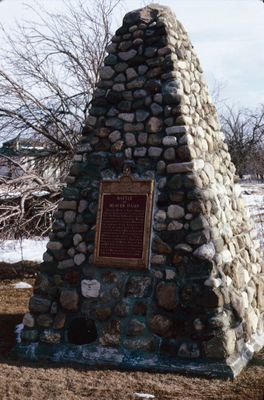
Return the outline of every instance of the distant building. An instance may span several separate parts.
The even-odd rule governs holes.
[[[58,168],[47,167],[47,157],[51,155],[50,150],[44,142],[30,138],[21,138],[19,134],[18,136],[3,143],[0,149],[0,178],[14,179],[15,178],[23,175],[23,170],[13,163],[12,160],[18,162],[25,170],[34,170],[44,177],[49,178],[53,175],[56,179],[60,173]]]

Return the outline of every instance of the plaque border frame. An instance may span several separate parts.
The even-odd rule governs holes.
[[[145,180],[138,179],[129,174],[123,174],[121,177],[115,180],[103,180],[100,182],[98,208],[97,213],[94,257],[93,262],[96,266],[103,267],[126,269],[147,269],[149,265],[151,231],[152,231],[151,226],[153,210],[154,181],[153,179]],[[99,254],[101,231],[101,223],[102,219],[104,195],[112,195],[110,194],[122,195],[145,194],[147,197],[146,202],[144,226],[142,258],[130,258],[110,257],[100,256]]]

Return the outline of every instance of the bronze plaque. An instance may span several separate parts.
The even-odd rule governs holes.
[[[94,260],[95,264],[103,266],[110,266],[122,268],[146,268],[148,265],[152,210],[152,202],[154,182],[151,180],[138,180],[129,175],[123,175],[119,180],[113,181],[102,181],[100,185],[99,204],[97,218]]]

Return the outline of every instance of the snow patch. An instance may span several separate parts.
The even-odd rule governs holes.
[[[0,242],[0,262],[13,263],[19,262],[23,260],[23,261],[27,261],[42,262],[42,258],[43,254],[46,250],[46,246],[48,241],[48,238],[39,239],[41,238],[36,238],[34,239],[12,240],[8,240]]]
[[[139,398],[146,399],[151,399],[155,398],[155,396],[151,394],[145,393],[136,393],[138,392],[134,393],[134,396]]]
[[[32,288],[32,285],[29,284],[25,282],[19,282],[12,285],[12,286],[17,289],[27,289]]]

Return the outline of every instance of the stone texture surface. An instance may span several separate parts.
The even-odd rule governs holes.
[[[30,314],[26,314],[22,341],[28,343],[38,341],[51,344],[67,343],[68,331],[73,315],[82,315],[95,325],[97,335],[91,346],[100,346],[112,354],[114,348],[136,363],[135,351],[150,352],[152,357],[163,357],[168,349],[173,348],[172,364],[174,359],[223,360],[231,356],[243,355],[246,350],[244,343],[249,343],[253,336],[263,334],[264,314],[264,265],[257,240],[240,196],[234,185],[235,170],[221,132],[215,108],[211,101],[203,76],[201,66],[186,32],[167,7],[152,5],[127,14],[121,27],[113,38],[91,104],[90,113],[77,148],[64,196],[58,207],[60,217],[55,222],[42,267],[43,276],[38,278],[29,306]],[[104,268],[94,265],[93,258],[99,184],[102,179],[117,179],[128,164],[131,168],[132,174],[139,179],[155,179],[155,188],[149,269],[138,271],[127,268],[125,264],[118,270],[111,268],[111,262]]]
[[[96,298],[99,296],[100,286],[101,288],[100,282],[99,282],[96,280],[82,280],[81,284],[81,288],[82,296],[84,296],[86,298]]]

